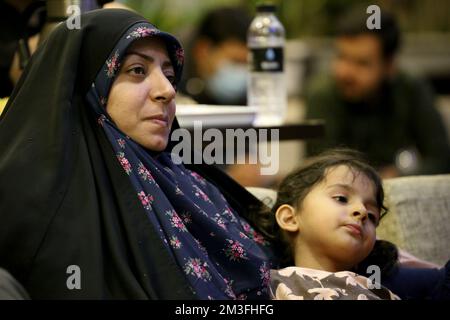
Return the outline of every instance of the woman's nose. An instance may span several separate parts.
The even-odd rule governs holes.
[[[160,71],[155,74],[151,79],[151,83],[150,84],[152,88],[150,91],[151,97],[154,101],[169,102],[175,98],[176,93],[174,88],[171,82],[167,78],[164,73]]]

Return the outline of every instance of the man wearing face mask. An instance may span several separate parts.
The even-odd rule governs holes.
[[[182,80],[178,88],[181,93],[193,99],[199,104],[222,105],[246,105],[247,83],[247,57],[248,51],[246,43],[247,30],[251,22],[252,18],[248,11],[241,7],[221,7],[211,11],[204,16],[200,23],[192,40],[185,43],[189,43],[187,50]],[[267,187],[273,184],[273,177],[260,175],[260,164],[247,164],[223,165],[217,165],[235,180],[243,186]],[[238,155],[244,157],[247,155]]]
[[[197,102],[201,104],[228,105],[246,105],[247,59],[246,34],[252,18],[245,9],[238,7],[223,7],[211,11],[202,19],[194,38],[191,42],[191,47],[189,51],[191,56],[187,61],[192,61],[186,67],[180,88],[181,93],[193,98]]]

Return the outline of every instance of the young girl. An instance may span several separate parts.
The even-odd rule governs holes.
[[[380,178],[374,169],[361,159],[360,154],[350,150],[332,150],[313,159],[303,167],[287,176],[281,184],[277,201],[271,212],[261,221],[267,237],[272,240],[284,255],[281,263],[284,269],[271,271],[271,291],[273,299],[399,299],[397,296],[371,279],[356,274],[358,265],[367,265],[368,260],[384,261],[383,265],[377,264],[373,270],[374,278],[378,279],[392,268],[397,258],[396,248],[384,242],[379,242],[375,251],[376,237],[375,230],[386,209],[383,205],[384,194]]]

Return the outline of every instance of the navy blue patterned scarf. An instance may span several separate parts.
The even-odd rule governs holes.
[[[115,76],[120,68],[120,63],[128,47],[137,39],[150,36],[158,37],[164,40],[178,80],[180,79],[183,62],[183,50],[177,40],[171,35],[161,32],[149,23],[139,23],[132,26],[121,38],[98,74],[87,95],[87,99],[113,148],[118,160],[131,181],[137,197],[140,201],[149,221],[164,243],[168,251],[184,272],[194,293],[201,299],[245,299],[266,298],[271,256],[268,242],[233,210],[218,189],[195,172],[189,170],[182,165],[174,165],[168,152],[154,153],[145,149],[119,130],[108,115],[105,108],[108,95]]]

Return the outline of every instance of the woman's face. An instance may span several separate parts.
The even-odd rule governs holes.
[[[121,67],[111,88],[106,108],[107,112],[120,130],[142,146],[153,151],[163,151],[167,145],[176,108],[175,103],[175,73],[168,55],[164,42],[156,38],[146,38],[135,41],[130,47],[122,62]]]

